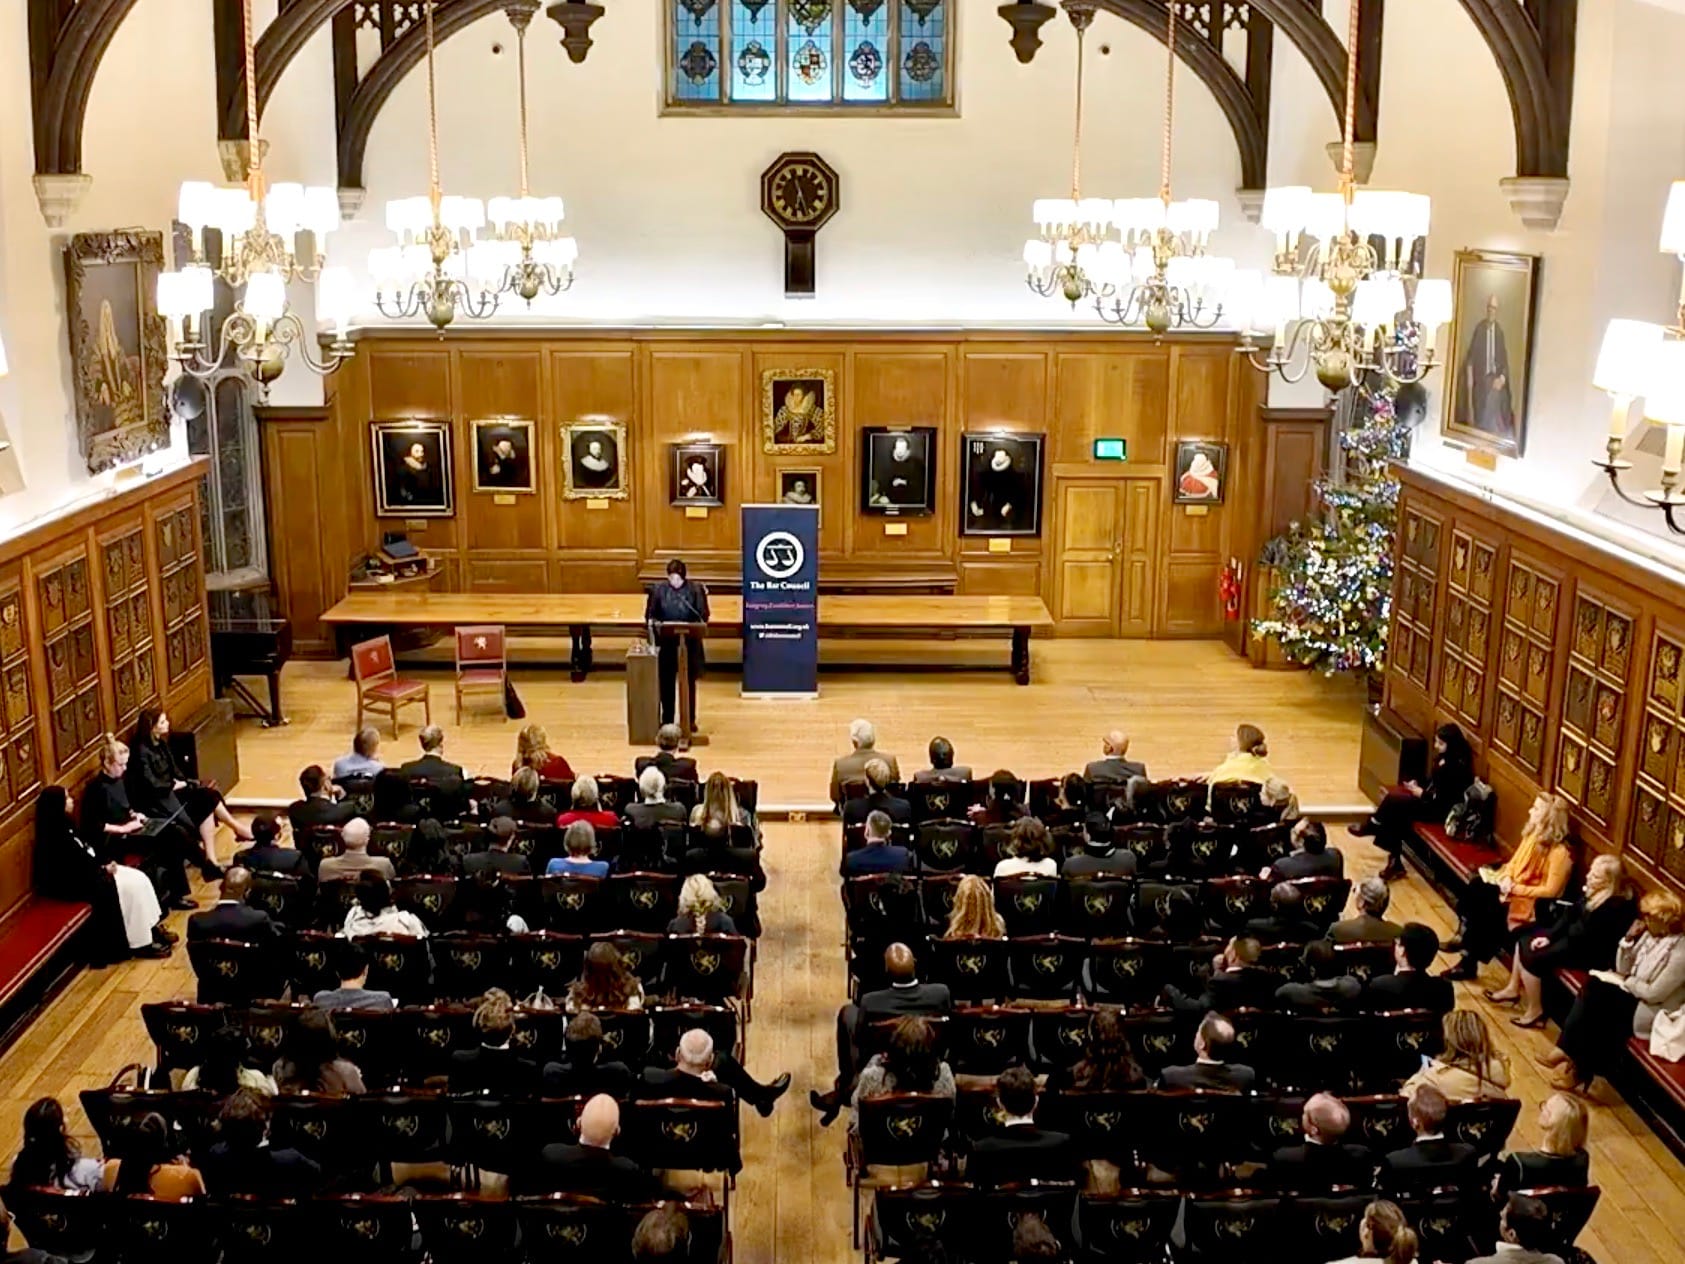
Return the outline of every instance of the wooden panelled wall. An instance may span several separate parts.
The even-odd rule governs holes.
[[[1151,338],[1128,334],[548,332],[453,331],[448,338],[401,331],[363,336],[354,360],[331,379],[326,411],[275,409],[262,413],[273,571],[301,653],[328,652],[331,642],[316,617],[344,592],[346,564],[396,529],[442,559],[449,589],[520,592],[631,590],[673,556],[683,556],[696,574],[738,582],[739,505],[774,498],[778,468],[821,467],[822,584],[886,577],[968,593],[1040,594],[1067,634],[1210,637],[1221,629],[1218,571],[1241,546],[1237,507],[1254,483],[1257,376],[1243,368],[1228,337]],[[995,552],[987,539],[958,535],[960,435],[995,428],[1047,434],[1042,535]],[[456,514],[446,520],[375,518],[368,437],[371,420],[444,418],[453,422]],[[884,521],[857,512],[861,428],[896,424],[938,428],[936,514],[903,519],[905,535],[886,534]],[[841,404],[837,451],[825,457],[765,455],[760,440],[761,374],[775,369],[824,368],[835,372]],[[606,416],[627,425],[631,495],[597,509],[561,498],[561,426]],[[471,488],[470,420],[500,414],[536,419],[538,492],[503,505]],[[695,438],[726,444],[726,506],[699,520],[668,504],[668,444]],[[1229,441],[1229,502],[1200,516],[1171,505],[1171,469],[1177,437]],[[1097,435],[1127,439],[1127,463],[1095,462],[1090,451]]]
[[[0,915],[12,910],[30,892],[34,836],[33,805],[41,786],[60,783],[76,789],[96,770],[98,739],[108,730],[127,736],[141,707],[161,700],[179,726],[212,697],[199,496],[207,461],[201,459],[0,543]]]
[[[1498,793],[1498,833],[1514,843],[1536,793],[1551,789],[1570,800],[1576,835],[1596,851],[1615,851],[1651,879],[1685,891],[1685,584],[1415,471],[1404,470],[1384,706],[1424,736],[1440,723],[1458,723],[1476,748],[1477,767]]]

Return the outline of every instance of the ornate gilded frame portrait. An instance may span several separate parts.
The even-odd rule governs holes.
[[[473,454],[473,492],[530,494],[536,492],[535,425],[533,420],[514,417],[495,417],[471,420],[471,435]]]
[[[170,436],[164,388],[167,359],[166,325],[156,308],[157,278],[163,266],[163,234],[133,229],[73,235],[64,251],[67,285],[67,312],[79,441],[89,472],[98,473],[167,446]]]
[[[623,423],[610,420],[589,420],[566,425],[562,429],[562,462],[564,481],[564,499],[628,499],[626,429]]]
[[[762,372],[762,414],[763,452],[770,454],[830,454],[836,451],[837,423],[840,402],[837,393],[835,371],[827,369],[769,369]]]
[[[401,420],[376,422],[371,425],[376,515],[380,517],[422,518],[454,516],[451,424],[441,420]]]
[[[1442,378],[1444,401],[1440,432],[1454,443],[1519,458],[1525,449],[1539,256],[1511,252],[1474,249],[1457,251],[1454,264],[1454,304],[1448,352]]]

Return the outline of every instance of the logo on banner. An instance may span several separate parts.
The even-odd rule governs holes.
[[[801,569],[805,560],[804,546],[797,537],[787,531],[776,531],[768,534],[759,541],[756,551],[756,563],[768,578],[780,580],[793,576]]]

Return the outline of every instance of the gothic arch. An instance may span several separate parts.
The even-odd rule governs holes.
[[[257,38],[254,51],[257,105],[260,117],[285,70],[317,31],[353,0],[296,0],[284,8]],[[218,139],[246,139],[244,65],[235,69],[226,92],[219,94]]]
[[[1463,7],[1489,47],[1501,73],[1511,103],[1516,143],[1517,177],[1567,177],[1576,23],[1576,0],[1536,0],[1524,7],[1516,0],[1460,0]]]
[[[1301,0],[1247,0],[1255,10],[1275,24],[1300,51],[1328,97],[1337,119],[1343,122],[1345,106],[1345,84],[1348,66],[1348,53],[1339,36],[1320,12],[1320,5],[1308,6]],[[1376,55],[1372,64],[1373,74],[1366,74],[1361,60],[1358,97],[1354,131],[1357,140],[1373,142],[1377,136],[1379,59]],[[1378,15],[1384,0],[1368,0],[1369,16],[1375,17],[1375,30],[1379,29]],[[1379,53],[1378,39],[1373,52]]]
[[[111,40],[138,0],[80,0],[73,4],[60,0],[31,0],[29,23],[36,173],[64,175],[80,172],[83,128],[94,78]]]

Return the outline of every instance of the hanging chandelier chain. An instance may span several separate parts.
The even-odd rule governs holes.
[[[1172,201],[1171,182],[1172,139],[1174,114],[1174,83],[1176,58],[1177,0],[1166,0],[1168,15],[1168,26],[1167,39],[1168,57],[1165,92],[1164,129],[1161,146],[1161,178],[1160,197],[1162,202],[1167,205]]]
[[[522,24],[517,26],[519,105],[520,132],[519,137],[520,195],[524,200],[529,194],[528,113],[525,50],[526,26]]]
[[[441,194],[440,190],[434,52],[434,0],[426,0],[425,7],[429,141],[430,197],[434,211],[437,216]]]
[[[1355,185],[1355,169],[1354,156],[1356,101],[1358,86],[1357,66],[1361,0],[1350,0],[1348,19],[1348,59],[1344,108],[1341,177],[1341,192],[1348,205],[1352,199]]]
[[[1076,32],[1077,39],[1076,97],[1072,168],[1072,201],[1080,201],[1080,185],[1081,169],[1080,162],[1082,135],[1084,82],[1083,75],[1085,25],[1079,25]]]
[[[255,76],[255,54],[253,0],[243,0],[243,51],[245,63],[245,97],[248,149],[248,181],[255,200],[262,200],[262,152],[258,132],[258,112]]]

